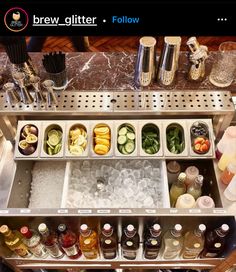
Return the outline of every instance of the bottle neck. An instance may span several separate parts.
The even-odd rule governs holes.
[[[181,232],[174,229],[173,230],[172,228],[171,233],[174,237],[180,237],[181,236]]]
[[[157,231],[156,231],[152,229],[150,229],[150,233],[152,237],[159,237],[161,234],[161,230]]]
[[[112,228],[108,230],[103,230],[102,233],[104,236],[109,237],[113,235],[113,229]]]
[[[124,231],[126,236],[129,238],[131,238],[135,236],[136,232],[135,230],[133,231],[128,231],[126,228],[125,231]]]
[[[198,237],[199,237],[203,236],[203,232],[197,228],[197,229],[194,230],[194,235]]]
[[[88,230],[81,231],[81,235],[84,237],[87,237],[91,235],[92,231],[91,229],[86,229]]]
[[[228,232],[223,231],[221,228],[217,228],[219,229],[216,229],[216,234],[220,237],[225,237],[226,236]]]

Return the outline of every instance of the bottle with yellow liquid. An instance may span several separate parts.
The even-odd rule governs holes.
[[[19,231],[15,230],[11,230],[7,225],[2,225],[0,228],[0,234],[1,232],[4,236],[4,241],[6,245],[11,251],[15,252],[18,256],[26,258],[32,256],[28,249],[25,245],[22,240],[22,236]]]
[[[224,152],[220,158],[218,162],[218,168],[222,171],[224,171],[228,164],[234,162],[236,162],[236,146],[227,147],[229,146],[226,147],[228,148],[225,148]]]
[[[172,185],[170,189],[170,201],[171,207],[175,207],[176,202],[179,196],[183,194],[185,194],[186,190],[185,179],[186,181],[186,174],[183,172],[181,172],[178,177],[177,181],[175,181]]]
[[[98,245],[98,236],[96,232],[90,228],[85,224],[82,224],[80,227],[80,235],[79,240],[80,248],[85,258],[90,259],[94,259],[98,258],[99,254]]]

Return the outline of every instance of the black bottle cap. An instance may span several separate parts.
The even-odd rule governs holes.
[[[60,224],[58,227],[58,231],[62,233],[66,231],[67,230],[67,226],[64,224]]]

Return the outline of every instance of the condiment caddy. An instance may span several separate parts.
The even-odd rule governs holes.
[[[201,120],[195,119],[171,119],[165,120],[159,119],[157,120],[75,120],[27,121],[19,121],[16,136],[15,159],[68,159],[79,159],[85,158],[92,159],[103,158],[122,159],[131,158],[135,159],[139,158],[172,159],[180,159],[215,158],[214,137],[211,119],[205,119]],[[19,148],[23,127],[29,125],[35,126],[38,130],[37,143],[37,149],[31,153],[24,152]],[[207,130],[207,135],[193,136],[193,124],[205,123]],[[208,146],[200,141],[198,144],[193,141],[197,140],[207,140]],[[193,148],[202,148],[202,151],[198,152]],[[32,139],[33,143],[36,140]]]

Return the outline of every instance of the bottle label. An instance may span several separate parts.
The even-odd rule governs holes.
[[[212,253],[208,252],[208,254],[207,252],[205,256],[208,257],[212,257],[212,258],[217,256],[217,253]]]
[[[150,250],[147,250],[145,255],[148,257],[152,257],[153,258],[158,256],[159,250],[154,251]]]
[[[214,246],[216,248],[220,248],[221,247],[221,243],[215,243]]]
[[[73,246],[66,248],[62,247],[65,252],[67,256],[73,256],[77,254],[78,254],[78,249],[76,245],[73,245]]]
[[[91,239],[88,238],[84,240],[84,244],[86,245],[90,244],[91,240]]]
[[[173,244],[172,242],[173,246],[178,246],[179,245],[179,241],[175,240],[173,240]]]
[[[151,240],[151,245],[155,246],[156,245],[158,244],[157,240]]]
[[[199,248],[200,246],[200,244],[199,243],[195,243],[194,246],[194,248]]]
[[[52,257],[56,257],[57,258],[63,255],[63,254],[59,248],[58,245],[54,244],[56,245],[49,246],[46,246],[46,248],[49,253]]]
[[[117,257],[116,256],[116,252],[114,251],[107,251],[109,252],[105,251],[107,252],[103,252],[104,256],[104,258],[109,258],[109,259]]]
[[[14,250],[16,254],[22,257],[27,257],[25,256],[30,255],[26,247],[22,244],[23,245],[19,245],[16,249],[15,247],[15,250]]]
[[[136,251],[132,250],[123,250],[123,256],[126,258],[135,259],[136,257]]]
[[[84,256],[87,258],[97,258],[97,251],[86,251],[88,252],[83,252]]]
[[[106,239],[105,242],[105,244],[109,245],[113,242],[109,239]]]
[[[199,248],[200,248],[200,244],[198,243],[197,242],[194,246],[194,248],[197,243],[199,246],[198,245],[198,250],[193,248],[188,250],[185,250],[184,254],[183,255],[184,258],[189,259],[193,259],[197,257],[198,257],[198,256],[200,253]]]
[[[40,243],[35,246],[33,247],[30,247],[30,250],[33,254],[34,255],[37,257],[42,257],[46,255],[46,250],[44,246]]]
[[[127,240],[126,245],[130,247],[131,246],[133,246],[133,242],[132,241],[128,241]]]

